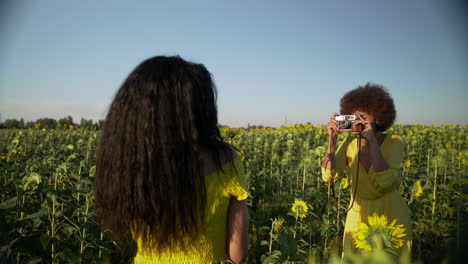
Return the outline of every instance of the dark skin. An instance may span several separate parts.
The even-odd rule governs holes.
[[[372,165],[374,172],[379,172],[387,170],[389,166],[385,160],[380,149],[380,144],[385,140],[385,135],[380,132],[375,130],[375,118],[372,114],[359,110],[352,111],[352,114],[356,114],[358,118],[352,124],[360,126],[363,128],[360,135],[362,138],[360,148],[360,164],[368,171]],[[337,113],[334,113],[326,126],[329,137],[327,151],[321,166],[329,170],[335,168],[335,156],[336,140],[338,133],[338,121],[334,120]],[[354,134],[360,134],[357,132],[350,132]]]

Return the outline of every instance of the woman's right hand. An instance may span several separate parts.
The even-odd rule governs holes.
[[[339,130],[338,125],[338,121],[335,120],[335,116],[339,115],[335,112],[331,117],[326,127],[327,129],[328,134],[331,139],[336,139]]]

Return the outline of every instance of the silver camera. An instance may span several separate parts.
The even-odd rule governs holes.
[[[339,115],[335,116],[335,120],[339,122],[338,123],[339,132],[359,132],[359,130],[354,126],[353,121],[357,119],[357,115],[353,114],[354,115]]]

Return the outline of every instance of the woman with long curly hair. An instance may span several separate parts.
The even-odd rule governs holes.
[[[346,93],[340,100],[340,113],[346,115],[356,114],[357,119],[352,121],[354,128],[337,148],[335,153],[335,143],[340,129],[334,113],[327,124],[329,139],[328,147],[322,165],[322,177],[325,182],[336,181],[338,176],[345,168],[349,168],[348,174],[351,179],[352,193],[350,208],[347,214],[344,231],[343,246],[343,257],[346,257],[348,252],[357,252],[352,234],[359,229],[359,222],[368,223],[368,217],[375,213],[386,216],[389,222],[396,220],[397,225],[404,225],[406,235],[401,246],[389,249],[394,255],[409,254],[411,249],[412,240],[411,221],[408,207],[398,190],[400,182],[400,168],[404,153],[404,143],[399,136],[384,133],[393,123],[396,117],[396,112],[392,97],[383,86],[369,83]]]
[[[243,168],[238,153],[221,138],[217,119],[216,90],[209,72],[203,65],[188,62],[179,57],[158,56],[145,60],[132,71],[115,95],[106,118],[98,147],[95,184],[95,207],[101,223],[120,236],[130,235],[137,247],[134,263],[216,263],[229,258],[236,263],[240,263],[246,254],[248,243],[248,213],[245,199],[248,195]]]

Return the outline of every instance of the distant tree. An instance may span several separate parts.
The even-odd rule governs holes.
[[[99,121],[95,123],[96,128],[99,130],[101,130],[102,129],[104,124],[104,120],[97,120]]]
[[[36,120],[35,124],[38,124],[40,128],[55,128],[57,125],[57,121],[55,119],[49,118],[41,118],[37,120]]]
[[[8,119],[6,120],[5,120],[4,124],[5,128],[10,129],[16,129],[21,128],[21,122],[16,119]],[[24,126],[24,119],[23,121],[23,128]]]
[[[94,120],[89,119],[81,118],[80,125],[81,128],[88,129],[96,129],[96,127],[93,121]]]
[[[264,127],[263,125],[250,125],[250,122],[247,127],[247,129],[261,128],[265,128]]]
[[[27,129],[32,128],[34,128],[34,126],[35,122],[31,121],[27,121],[25,125],[26,130]]]
[[[67,116],[67,117],[59,119],[57,125],[58,128],[64,128],[65,124],[68,129],[68,126],[75,126],[75,124],[73,122],[73,118],[71,116]]]

